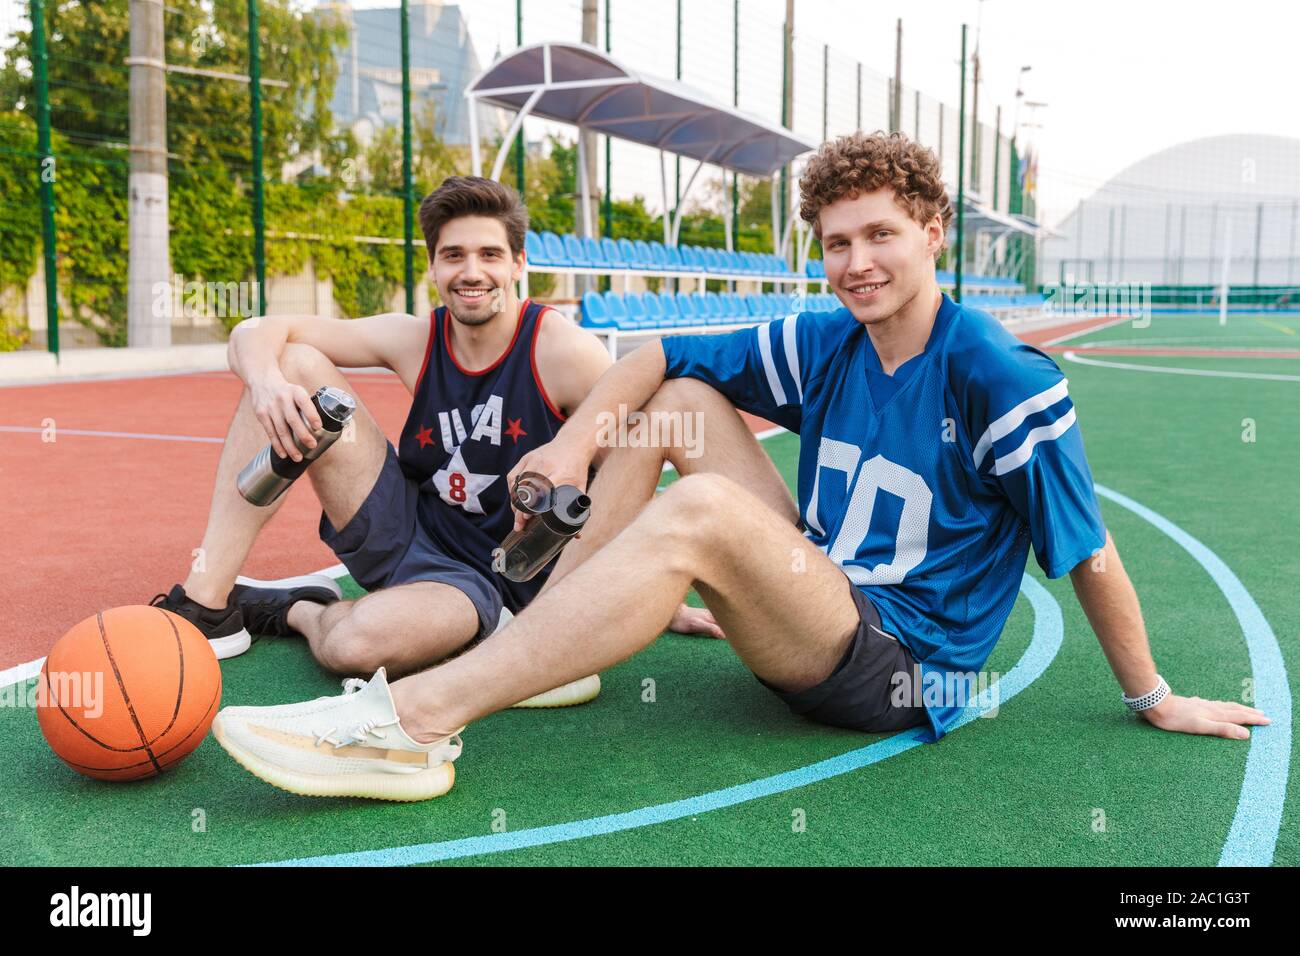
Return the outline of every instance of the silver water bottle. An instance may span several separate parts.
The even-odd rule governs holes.
[[[308,450],[294,434],[294,442],[303,457],[300,461],[279,457],[269,443],[243,468],[237,479],[238,490],[245,499],[255,506],[268,506],[278,499],[299,476],[336,441],[354,414],[356,406],[354,398],[338,388],[321,386],[312,397],[312,401],[320,416],[323,427],[311,430],[317,444]]]

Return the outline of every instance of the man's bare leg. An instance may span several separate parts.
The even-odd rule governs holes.
[[[622,661],[654,640],[688,587],[694,584],[717,615],[733,648],[754,673],[781,690],[798,691],[817,685],[835,669],[858,626],[857,612],[844,573],[782,517],[737,483],[715,474],[687,475],[653,501],[617,536],[537,599],[496,636],[450,662],[393,684],[393,695],[404,729],[418,740],[431,740],[536,693]]]
[[[699,380],[685,378],[666,381],[644,407],[646,413],[701,415],[699,454],[690,458],[684,446],[610,448],[591,485],[592,512],[579,538],[567,545],[541,592],[545,592],[626,527],[654,496],[666,460],[681,476],[714,472],[749,488],[766,506],[793,524],[799,519],[796,506],[782,477],[732,404],[716,390]]]
[[[477,612],[468,597],[456,588],[431,582],[421,582],[371,593],[356,601],[342,601],[326,606],[301,600],[288,611],[288,623],[306,636],[314,656],[324,667],[344,674],[369,674],[382,665],[402,674],[442,659],[472,639],[478,628]],[[238,472],[269,440],[252,411],[248,390],[244,389],[218,464],[208,523],[203,542],[204,569],[191,571],[184,584],[187,596],[205,606],[222,608],[259,532],[284,501],[284,496],[268,508],[250,505],[239,493],[235,484]],[[360,399],[348,430],[306,473],[331,523],[340,531],[351,520],[375,484],[387,454],[387,440]],[[288,344],[279,363],[285,378],[312,391],[324,384],[355,392],[340,371],[317,349],[299,344]]]
[[[369,676],[382,665],[392,677],[408,674],[442,660],[472,640],[479,628],[478,611],[465,593],[449,585],[424,581],[400,585],[369,593],[359,599],[340,601],[327,606],[305,601],[296,602],[288,613],[288,623],[306,636],[313,656],[325,668],[341,675]]]
[[[198,603],[215,608],[224,607],[232,586],[261,529],[281,507],[287,495],[266,508],[249,504],[239,493],[235,483],[238,473],[270,440],[254,414],[248,388],[244,389],[230,426],[218,464],[207,526],[201,543],[203,563],[196,562],[183,584],[186,594]],[[373,485],[386,454],[386,440],[366,408],[358,399],[353,425],[307,472],[326,511],[339,528],[351,518]],[[306,345],[288,344],[279,364],[286,379],[312,391],[322,385],[334,385],[352,394],[353,389],[338,370],[319,351]]]

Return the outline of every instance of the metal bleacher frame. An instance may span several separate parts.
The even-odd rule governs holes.
[[[820,262],[807,257],[812,237],[792,212],[781,229],[774,174],[816,146],[789,130],[713,100],[707,94],[678,82],[633,70],[593,46],[583,43],[548,41],[519,48],[498,58],[466,87],[473,173],[484,173],[477,117],[480,107],[496,107],[516,113],[499,146],[490,176],[500,180],[506,159],[526,117],[535,116],[658,150],[664,210],[678,210],[663,217],[663,248],[676,251],[686,197],[706,164],[727,173],[773,179],[773,252],[761,254],[796,264],[785,272],[737,271],[663,268],[653,249],[639,264],[621,267],[574,265],[586,258],[582,238],[559,235],[558,256],[541,244],[544,261],[526,261],[520,285],[521,297],[529,296],[529,274],[546,273],[570,277],[610,277],[611,288],[618,279],[626,296],[634,277],[694,281],[701,293],[709,280],[724,282],[732,293],[736,283],[754,282],[806,294],[812,286],[828,289],[824,274],[816,275]],[[686,331],[722,332],[765,321],[754,315],[753,321],[649,328],[587,327],[605,339],[612,357],[618,359],[618,342]],[[577,135],[578,206],[583,236],[596,242],[583,137]],[[680,193],[670,199],[664,162],[669,155],[695,160],[697,164]],[[729,191],[723,188],[725,255],[734,255]],[[963,284],[970,292],[1008,290],[1005,279],[982,282],[973,276]],[[570,316],[581,322],[581,302]],[[990,302],[1011,297],[991,295]],[[1011,301],[998,306],[1015,308]]]

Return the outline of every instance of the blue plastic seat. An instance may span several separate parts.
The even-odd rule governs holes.
[[[685,326],[693,326],[701,324],[696,301],[692,295],[679,290],[675,295],[681,324]]]
[[[664,246],[665,264],[666,270],[676,272],[687,271],[682,259],[681,250],[676,246]]]
[[[610,324],[619,327],[624,327],[628,319],[627,311],[622,294],[610,290],[602,294]]]
[[[640,268],[637,262],[637,252],[633,242],[625,237],[617,240],[617,244],[622,257],[625,268],[632,269]]]
[[[563,241],[554,232],[546,231],[540,235],[548,265],[558,266],[569,264]]]
[[[667,254],[663,243],[656,240],[647,243],[650,253],[650,260],[652,267],[655,271],[665,271],[668,267],[668,263]]]
[[[648,244],[643,240],[637,239],[633,243],[635,258],[634,264],[637,269],[648,270],[654,268],[653,255]]]
[[[636,293],[630,293],[624,296],[624,303],[627,313],[627,319],[622,327],[630,329],[638,329],[647,327],[648,323],[644,302],[641,296]]]
[[[582,241],[575,234],[566,234],[563,238],[563,242],[567,263],[577,267],[585,267],[590,265],[583,247]]]
[[[527,230],[525,238],[525,248],[526,258],[529,263],[535,265],[545,265],[549,264],[541,237],[534,230]]]
[[[723,318],[717,293],[708,291],[698,294],[699,308],[701,316],[707,324],[720,324],[719,320]]]
[[[675,295],[667,291],[660,291],[657,295],[660,305],[660,309],[664,319],[664,325],[669,327],[681,324],[681,319]]]
[[[585,258],[590,266],[598,268],[607,268],[609,264],[606,260],[599,240],[594,237],[583,237],[581,241]]]
[[[680,253],[683,265],[687,271],[692,271],[696,272],[703,271],[703,262],[698,247],[692,245],[680,246]]]
[[[582,296],[581,305],[581,319],[580,324],[585,327],[597,328],[606,327],[611,324],[609,318],[605,303],[599,292],[589,291]]]
[[[617,242],[613,239],[609,237],[602,237],[600,240],[600,245],[603,257],[606,264],[609,268],[620,269],[626,267],[621,250]]]
[[[647,321],[649,327],[656,328],[663,328],[666,324],[664,314],[658,295],[653,292],[647,291],[641,294],[641,298]]]

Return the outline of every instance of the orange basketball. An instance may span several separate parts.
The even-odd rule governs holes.
[[[202,742],[218,709],[222,689],[219,663],[207,640],[192,623],[171,612],[152,606],[125,606],[105,611],[76,624],[51,649],[38,679],[37,716],[44,737],[56,754],[78,773],[103,780],[120,781],[151,777],[178,763]]]

